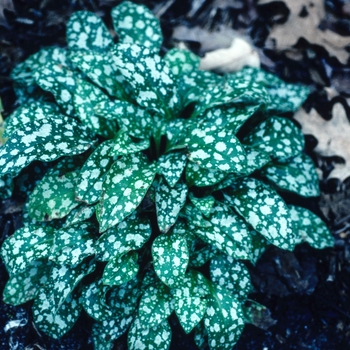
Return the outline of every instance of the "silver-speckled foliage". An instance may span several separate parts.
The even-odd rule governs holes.
[[[160,23],[147,7],[124,1],[111,10],[107,26],[98,14],[82,11],[73,13],[67,24],[67,48],[44,48],[17,66],[12,74],[19,107],[5,120],[7,141],[0,149],[0,195],[22,195],[26,201],[24,226],[5,240],[1,248],[1,256],[10,276],[3,293],[4,302],[17,305],[33,300],[33,317],[37,328],[54,338],[59,338],[72,328],[82,309],[93,319],[92,336],[95,350],[111,350],[115,340],[127,332],[128,349],[169,349],[172,336],[171,325],[178,322],[186,334],[193,333],[197,346],[216,350],[232,349],[244,328],[243,308],[251,288],[248,267],[255,263],[270,244],[292,251],[298,243],[306,242],[319,249],[331,246],[334,241],[322,220],[307,209],[286,204],[282,197],[291,192],[304,197],[319,196],[317,173],[311,159],[303,154],[304,138],[299,128],[289,117],[307,98],[308,88],[287,83],[261,69],[247,68],[235,73],[220,76],[212,72],[199,70],[200,59],[194,53],[180,49],[160,49],[163,42]]]

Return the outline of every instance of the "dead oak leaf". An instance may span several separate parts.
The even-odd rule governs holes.
[[[321,22],[325,17],[325,9],[324,0],[284,0],[290,11],[288,19],[284,24],[278,24],[274,25],[270,32],[269,37],[266,43],[267,47],[283,51],[289,49],[297,43],[300,38],[305,38],[309,43],[319,45],[325,48],[331,56],[335,56],[342,64],[346,64],[349,58],[349,52],[346,51],[345,47],[350,45],[350,36],[342,36],[329,30],[321,30],[319,26]],[[270,0],[260,0],[258,4],[263,4],[271,2]]]
[[[303,133],[312,135],[319,141],[314,151],[323,156],[328,157],[335,156],[343,157],[345,164],[335,164],[335,167],[330,174],[328,178],[336,178],[342,181],[350,176],[350,142],[349,138],[350,132],[350,123],[348,119],[344,108],[341,103],[335,103],[332,110],[332,118],[328,121],[322,118],[314,108],[308,114],[304,109],[300,109],[295,115],[294,118],[301,124]]]

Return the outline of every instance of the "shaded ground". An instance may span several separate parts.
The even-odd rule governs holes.
[[[320,199],[310,200],[303,204],[324,217],[335,236],[335,248],[317,251],[306,245],[300,246],[292,253],[272,248],[266,252],[255,267],[251,269],[252,281],[257,291],[249,297],[268,307],[276,324],[265,330],[248,325],[235,348],[240,350],[269,349],[325,349],[329,350],[350,349],[350,181],[344,177],[343,181],[327,178],[334,168],[345,161],[336,155],[323,157],[312,151],[317,143],[317,135],[306,137],[306,152],[314,159],[320,171],[322,195]],[[160,16],[165,36],[165,48],[175,44],[173,33],[180,26],[202,27],[206,30],[215,30],[223,25],[237,31],[251,40],[258,51],[263,67],[290,82],[297,82],[309,85],[313,92],[303,108],[308,112],[314,108],[323,119],[331,119],[334,103],[341,103],[349,120],[350,72],[347,55],[350,51],[350,41],[341,41],[350,35],[350,5],[339,0],[305,2],[305,9],[296,15],[299,19],[305,18],[320,31],[328,30],[338,35],[331,38],[340,42],[337,52],[330,44],[321,45],[310,33],[297,39],[291,46],[271,42],[271,36],[277,26],[290,26],[293,13],[290,1],[277,1],[201,0],[195,1],[173,0],[137,1],[146,4]],[[51,0],[26,1],[25,0],[0,1],[0,94],[5,108],[4,117],[14,108],[15,98],[11,86],[9,74],[14,65],[44,46],[65,44],[65,22],[73,11],[84,9],[96,12],[109,21],[108,10],[119,2],[112,0],[63,0],[59,2]],[[70,333],[57,342],[36,330],[32,322],[29,304],[19,307],[12,307],[1,303],[0,308],[0,349],[91,349],[92,345],[89,337],[90,321],[83,317]],[[20,207],[15,199],[11,202],[5,202],[0,209],[0,243],[20,225]],[[195,349],[194,344],[173,320],[173,349]],[[311,21],[314,7],[325,9],[325,16],[315,23]],[[0,293],[8,277],[4,266],[0,263]],[[189,40],[186,44],[196,52],[201,52],[201,45],[196,40]],[[115,349],[125,349],[125,337],[116,343]],[[326,92],[332,88],[332,95]]]

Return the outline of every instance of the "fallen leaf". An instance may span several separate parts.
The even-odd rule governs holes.
[[[319,141],[314,151],[323,156],[328,157],[337,156],[343,158],[345,162],[344,164],[335,164],[335,168],[331,172],[327,178],[336,178],[342,181],[350,176],[350,144],[349,140],[350,130],[350,123],[347,117],[346,111],[341,103],[335,103],[332,109],[332,118],[328,121],[322,118],[315,109],[311,109],[308,114],[304,109],[300,109],[293,117],[301,124],[303,133],[312,135]]]
[[[319,27],[321,22],[325,17],[325,7],[324,0],[284,0],[290,12],[287,22],[282,24],[275,24],[272,28],[268,39],[265,44],[269,48],[277,50],[284,50],[288,49],[296,44],[300,38],[305,38],[309,43],[319,45],[325,48],[331,56],[335,56],[341,63],[346,64],[350,54],[346,50],[346,46],[350,45],[350,36],[342,36],[329,30],[321,30]],[[270,3],[272,0],[260,0],[257,4],[263,4]]]
[[[239,70],[245,66],[260,67],[260,60],[257,50],[245,39],[239,34],[234,31],[227,28],[212,32],[200,27],[190,28],[184,26],[180,26],[174,29],[173,38],[181,43],[186,41],[197,42],[200,44],[200,54],[205,56],[201,58],[200,69],[207,70],[213,70],[219,73],[227,73]]]
[[[13,4],[13,0],[0,0],[0,25],[6,26],[8,25],[7,22],[6,18],[4,14],[4,11],[5,9],[9,11],[15,11],[14,5]]]
[[[225,48],[219,49],[206,53],[204,57],[201,60],[200,65],[200,69],[207,70],[213,70],[219,73],[227,73],[239,70],[246,66],[255,67],[257,68],[260,67],[260,61],[258,53],[248,42],[239,37],[233,39],[230,48]]]

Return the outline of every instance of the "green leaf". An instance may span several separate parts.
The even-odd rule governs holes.
[[[238,259],[250,259],[251,255],[251,240],[250,229],[246,222],[227,206],[220,203],[216,203],[212,210],[210,220],[213,230],[208,230],[204,237],[203,235],[203,231],[197,231],[197,233],[201,232],[203,241],[204,239],[209,243],[216,245],[217,248],[226,253],[231,257]]]
[[[207,301],[204,297],[210,292],[205,278],[203,275],[196,271],[191,271],[186,275],[182,284],[174,292],[174,308],[181,325],[186,333],[186,334],[190,333],[195,326],[202,320],[207,308]]]
[[[151,328],[159,326],[171,313],[173,310],[173,300],[169,288],[162,283],[157,283],[148,287],[144,292],[142,296],[140,301],[138,317],[141,323],[145,328],[149,327]]]
[[[324,222],[316,215],[310,211],[304,208],[296,206],[289,205],[291,219],[296,233],[296,244],[300,243],[305,242],[309,243],[312,247],[318,249],[322,249],[334,246],[334,239],[331,233]]]
[[[244,102],[247,104],[251,104],[255,105],[258,103],[264,105],[268,103],[269,99],[266,89],[262,85],[255,82],[249,77],[245,76],[240,77],[236,77],[233,75],[227,75],[221,84],[216,85],[209,89],[205,89],[200,96],[200,102],[195,106],[195,110],[192,117],[200,115],[210,108],[228,105],[232,103]]]
[[[201,118],[201,120],[214,124],[221,129],[228,130],[234,134],[236,134],[248,119],[260,108],[260,104],[244,105],[237,104],[235,105],[221,106],[206,110]]]
[[[107,261],[116,256],[119,256],[129,251],[139,249],[149,240],[152,231],[150,223],[148,219],[139,217],[135,212],[117,225],[111,228],[102,235],[98,240],[96,247],[98,254],[98,259],[102,261]]]
[[[178,112],[178,107],[179,99],[173,78],[169,68],[161,57],[151,52],[150,49],[130,44],[119,44],[114,47],[112,51],[113,55],[113,61],[132,87],[136,102],[144,108],[153,110],[167,119],[172,119]]]
[[[144,109],[136,107],[136,106],[126,101],[122,101],[116,100],[117,101],[102,102],[94,106],[94,110],[96,114],[100,116],[109,120],[116,120],[120,129],[124,130],[127,134],[133,137],[141,139],[145,139],[149,137],[154,130],[154,121],[150,114]]]
[[[83,204],[75,208],[68,214],[66,218],[65,227],[67,227],[77,223],[80,223],[87,220],[91,218],[95,212],[95,206],[88,206]]]
[[[139,266],[137,262],[138,258],[138,254],[135,252],[129,252],[123,255],[118,255],[111,259],[106,266],[103,273],[103,283],[107,285],[114,286],[121,285],[129,281],[137,275],[139,268]]]
[[[196,250],[191,253],[189,265],[192,267],[200,267],[213,258],[217,255],[221,253],[219,249],[217,249],[214,245],[208,244],[202,248],[198,250]]]
[[[73,97],[73,104],[76,114],[83,124],[87,126],[91,130],[95,133],[103,137],[108,138],[113,137],[116,133],[117,126],[115,122],[110,120],[105,119],[97,116],[94,112],[94,106],[99,103],[105,101],[109,101],[108,96],[104,94],[101,90],[94,85],[86,81],[82,80],[77,80],[77,85]]]
[[[293,250],[295,237],[293,231],[288,208],[280,196],[273,190],[261,182],[252,178],[240,179],[231,189],[226,190],[225,198],[235,209],[253,228],[264,236],[271,243],[280,248],[288,250]]]
[[[104,24],[101,18],[92,13],[85,11],[77,11],[72,14],[67,24],[67,29],[66,36],[68,47],[71,49],[78,49],[98,51],[106,52],[113,43],[112,38],[107,28]]]
[[[114,163],[106,175],[105,180],[102,186],[102,196],[99,205],[99,213],[98,218],[100,225],[100,232],[104,231],[120,222],[134,211],[141,202],[152,183],[156,172],[156,166],[153,164],[148,164],[141,154],[132,154],[121,158]]]
[[[254,230],[250,230],[250,232],[252,239],[252,250],[251,257],[250,261],[254,264],[257,262],[260,257],[265,251],[266,249],[270,244],[263,235],[262,235]]]
[[[210,263],[210,275],[213,282],[229,291],[239,300],[245,301],[248,295],[253,289],[250,279],[250,275],[248,270],[245,265],[241,262],[233,259],[234,258],[222,254],[213,258]]]
[[[211,195],[199,198],[197,197],[191,192],[189,195],[189,198],[195,207],[199,209],[206,217],[209,217],[212,209],[215,202],[215,198],[212,196]]]
[[[197,164],[195,162],[189,161],[186,167],[186,182],[189,187],[193,185],[200,187],[211,186],[217,184],[227,176],[227,173],[219,170],[213,170],[201,167]]]
[[[59,63],[49,62],[34,72],[35,81],[42,89],[49,92],[53,94],[58,105],[69,115],[74,115],[73,96],[77,86],[77,75],[66,67]]]
[[[136,318],[129,331],[128,336],[128,346],[129,350],[143,349],[147,349],[168,350],[170,346],[172,336],[172,332],[169,324],[167,320],[165,320],[157,326],[153,327],[143,324],[140,319]]]
[[[304,102],[307,98],[311,90],[308,87],[294,84],[289,84],[281,81],[277,86],[271,87],[267,89],[268,93],[270,97],[270,102],[267,109],[270,111],[281,113],[282,112],[295,112]]]
[[[153,49],[155,51],[159,51],[163,40],[162,33],[159,21],[146,6],[135,4],[129,1],[124,1],[112,10],[111,14],[114,27],[118,35],[119,41],[120,43],[133,44],[133,43]]]
[[[70,156],[83,153],[90,148],[94,141],[92,140],[91,135],[86,128],[79,124],[73,119],[56,113],[55,118],[43,119],[27,123],[26,126],[13,132],[4,146],[0,148],[0,170],[3,174],[8,173],[15,176],[24,168],[29,165],[32,161],[37,160],[49,162],[63,156]]]
[[[114,143],[111,139],[103,142],[97,147],[84,164],[79,173],[77,177],[76,182],[75,194],[77,199],[86,203],[91,204],[96,203],[99,199],[102,193],[102,186],[105,176],[113,162],[113,158],[111,157],[109,153]]]
[[[208,341],[210,349],[217,350],[231,350],[238,340],[244,328],[244,316],[242,308],[239,302],[233,295],[223,288],[216,286],[212,293],[208,298],[208,305],[204,319],[205,327],[208,333]]]
[[[52,268],[49,279],[44,288],[40,291],[33,304],[33,315],[35,323],[39,329],[55,339],[59,338],[71,329],[79,316],[81,310],[81,306],[77,295],[72,291],[83,278],[94,270],[95,266],[92,262],[88,263],[83,263],[79,266],[71,270],[64,265],[61,266],[57,265]]]
[[[46,119],[49,117],[55,118],[55,117],[59,111],[58,106],[52,103],[46,103],[37,101],[32,103],[22,105],[15,110],[10,116],[6,118],[5,123],[5,130],[3,136],[8,137],[17,129],[23,128],[27,123],[32,121]]]
[[[152,247],[152,255],[154,270],[162,282],[170,287],[178,286],[183,280],[189,261],[189,254],[186,239],[184,235],[173,233],[160,234],[153,242]]]
[[[264,166],[271,161],[271,159],[269,153],[246,146],[245,149],[247,157],[247,161],[246,172],[248,174],[250,174],[257,170],[262,168]]]
[[[74,267],[81,263],[86,258],[95,254],[95,250],[94,246],[95,242],[95,232],[96,230],[94,226],[88,223],[78,223],[55,231],[54,236],[54,240],[49,258],[51,260],[59,264],[69,265]]]
[[[178,78],[181,76],[191,72],[199,68],[200,60],[199,56],[196,55],[190,51],[176,48],[173,48],[168,51],[165,56],[164,59],[168,65],[173,75]]]
[[[159,165],[159,172],[166,180],[170,187],[174,187],[179,180],[182,174],[187,162],[187,157],[186,153],[180,151],[178,152],[172,152],[165,154],[160,157],[158,161]]]
[[[204,322],[200,322],[194,329],[194,340],[197,346],[200,350],[203,350],[208,349],[209,345],[208,344],[208,333],[204,325]]]
[[[294,157],[298,155],[303,151],[304,145],[304,138],[300,129],[289,119],[278,117],[270,117],[258,125],[243,138],[243,143],[260,151],[266,152],[273,158],[282,158],[282,159]]]
[[[178,182],[173,188],[169,186],[166,182],[161,180],[156,190],[156,204],[157,220],[159,228],[161,232],[167,232],[175,223],[181,210],[184,205],[186,201],[188,190],[186,184]]]
[[[211,170],[220,170],[226,172],[230,172],[239,173],[243,171],[245,167],[246,159],[245,151],[237,138],[232,133],[222,130],[218,130],[214,125],[209,128],[196,128],[192,131],[190,136],[184,141],[188,143],[189,159],[197,164],[201,167]]]
[[[35,298],[39,290],[47,281],[47,277],[52,266],[48,261],[43,259],[30,262],[24,270],[18,271],[10,277],[5,286],[3,293],[3,301],[6,303],[17,306]]]
[[[67,216],[70,211],[79,205],[75,198],[75,180],[78,174],[79,169],[72,166],[72,159],[66,158],[62,160],[45,175],[41,181],[37,184],[29,198],[29,215],[34,219],[41,221],[50,221],[54,219],[59,219]]]
[[[276,161],[268,164],[258,172],[263,176],[267,178],[270,183],[280,189],[290,191],[304,197],[315,197],[320,195],[318,176],[315,166],[311,158],[303,153],[293,158],[286,163]]]
[[[112,342],[126,332],[133,320],[136,308],[138,305],[138,299],[140,292],[137,279],[134,279],[129,282],[120,286],[113,288],[107,297],[107,302],[111,311],[112,315],[100,322],[95,322],[92,329],[92,336],[94,343],[94,347],[99,350],[106,350],[112,348]]]
[[[41,259],[47,258],[49,254],[53,241],[53,229],[49,227],[40,227],[32,225],[31,226],[27,226],[20,229],[16,230],[14,234],[6,239],[2,245],[1,250],[1,256],[11,276],[15,275],[21,271],[28,269],[34,261]]]
[[[89,51],[74,51],[70,53],[69,57],[74,66],[82,72],[95,84],[100,88],[106,90],[108,94],[119,99],[129,100],[130,88],[125,79],[119,71],[117,67],[112,61],[112,55],[108,52],[101,53]]]
[[[125,131],[121,130],[120,130],[117,134],[113,141],[114,141],[114,144],[110,151],[110,155],[116,157],[114,156],[119,156],[126,155],[139,152],[143,150],[146,150],[150,145],[150,141],[149,139],[143,140],[139,142],[133,142],[131,138],[129,137]]]
[[[89,285],[84,287],[82,294],[81,301],[83,307],[89,316],[98,321],[103,321],[113,316],[111,307],[107,304],[106,297],[107,293],[109,292],[111,288],[103,284],[102,279],[94,282]]]

